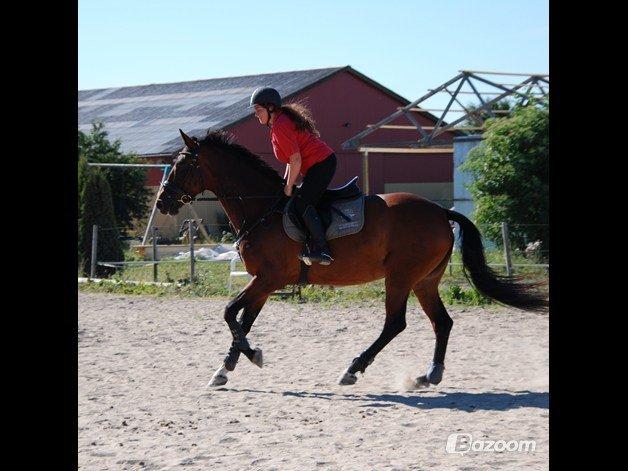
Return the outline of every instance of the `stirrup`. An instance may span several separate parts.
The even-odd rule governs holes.
[[[330,265],[332,261],[334,261],[333,257],[325,251],[321,250],[321,251],[311,253],[306,255],[310,262],[315,262],[325,266]]]
[[[298,257],[299,260],[303,261],[306,265],[311,266],[315,262],[320,264],[326,266],[330,265],[332,261],[334,261],[333,257],[325,251],[315,252],[307,252],[303,251]]]
[[[302,261],[308,266],[310,266],[312,265],[312,261],[309,257],[309,253],[302,253],[298,255],[298,259]]]
[[[322,257],[318,262],[320,265],[327,266],[331,264],[334,260],[332,256],[326,253],[323,253]]]

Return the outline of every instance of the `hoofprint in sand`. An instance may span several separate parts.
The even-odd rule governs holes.
[[[207,388],[207,382],[226,354],[231,336],[222,316],[227,300],[161,298],[79,293],[78,354],[78,461],[81,469],[210,469],[231,470],[254,469],[320,469],[363,470],[406,469],[548,469],[548,317],[499,307],[448,309],[455,323],[449,341],[444,379],[438,386],[408,392],[404,386],[406,380],[424,374],[434,351],[434,335],[428,319],[418,307],[408,306],[407,328],[384,349],[354,386],[339,386],[336,380],[349,363],[379,335],[384,319],[384,306],[376,302],[351,308],[322,308],[316,305],[268,301],[248,336],[252,346],[263,349],[264,366],[261,370],[243,356],[225,387]],[[535,440],[535,451],[471,451],[463,454],[446,452],[447,437],[453,434],[472,434],[472,441]]]

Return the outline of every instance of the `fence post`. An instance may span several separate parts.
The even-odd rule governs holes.
[[[508,226],[507,222],[502,222],[501,224],[503,244],[504,246],[504,254],[506,266],[507,275],[512,277],[513,272],[511,258],[511,250],[510,246]]]
[[[154,226],[151,228],[152,234],[152,258],[153,262],[157,262],[157,238],[156,234],[157,230]],[[158,267],[157,263],[153,263],[153,281],[156,282],[158,281]]]
[[[90,278],[96,278],[97,249],[98,235],[98,225],[94,224],[93,226],[92,235],[91,257]]]
[[[193,221],[194,220],[190,219],[188,229],[189,233],[190,255],[190,282],[191,286],[194,282],[195,268],[194,243],[194,226]]]

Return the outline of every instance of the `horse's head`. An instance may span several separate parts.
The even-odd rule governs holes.
[[[205,190],[203,176],[199,162],[199,155],[200,147],[198,142],[188,136],[180,130],[185,146],[176,159],[167,179],[160,192],[158,198],[156,205],[159,210],[164,214],[176,215],[181,207],[185,204],[190,204],[195,196]]]

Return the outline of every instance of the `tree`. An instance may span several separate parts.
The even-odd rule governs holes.
[[[549,128],[549,102],[534,106],[516,107],[511,117],[487,120],[483,143],[470,151],[467,160],[460,168],[473,174],[474,182],[468,187],[475,202],[475,222],[486,236],[500,246],[502,242],[499,223],[505,221],[509,223],[511,242],[516,248],[525,249],[526,244],[540,240],[543,249],[547,248],[549,237],[548,190]]]
[[[110,186],[113,202],[114,213],[120,230],[124,233],[133,227],[133,220],[146,217],[147,204],[150,193],[145,186],[146,180],[145,169],[115,168],[103,168],[102,171]],[[87,134],[78,130],[78,156],[84,156],[89,162],[100,163],[140,163],[137,157],[133,154],[123,154],[120,149],[121,144],[119,140],[109,141],[103,124],[99,122],[93,122],[91,133]]]
[[[79,198],[79,203],[78,208],[79,212],[78,217],[79,221],[81,218],[81,197],[89,171],[88,163],[86,157],[80,154],[78,164],[78,193],[77,197]]]
[[[99,169],[85,166],[84,173],[84,182],[79,202],[79,209],[80,213],[78,241],[79,258],[82,272],[86,275],[90,273],[90,267],[92,243],[92,228],[94,224],[99,225],[98,242],[98,259],[108,261],[123,261],[123,252],[113,208],[111,190],[103,172]],[[97,270],[97,276],[105,276],[111,274],[115,269],[99,266]]]
[[[82,215],[81,205],[82,207],[81,199],[86,180],[88,175],[89,169],[87,163],[87,159],[83,156],[79,156],[78,167],[78,180],[78,192],[77,197],[79,202],[78,207],[78,223],[80,227]],[[78,256],[79,267],[79,271],[83,273],[84,258],[79,245]],[[79,231],[79,239],[80,237],[80,229]]]
[[[465,126],[482,127],[484,122],[488,119],[490,119],[490,114],[479,104],[469,104],[465,108],[470,111],[478,111],[479,116],[477,115],[471,115],[465,120],[464,124]],[[512,109],[513,107],[512,103],[506,98],[493,103],[489,106],[492,111],[507,111]],[[507,114],[499,113],[492,119],[499,119],[507,116]]]

